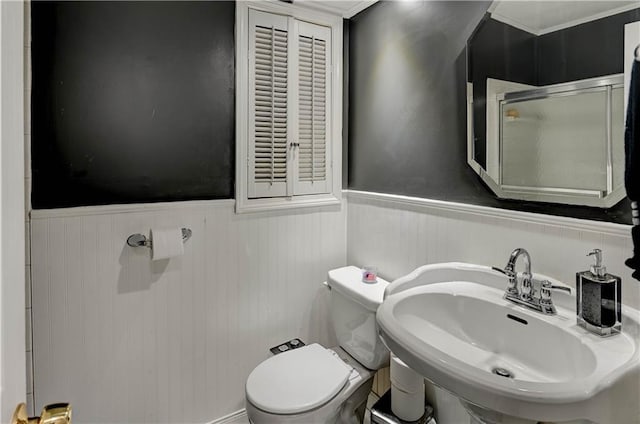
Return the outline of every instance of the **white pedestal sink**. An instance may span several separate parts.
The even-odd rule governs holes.
[[[640,312],[623,305],[623,333],[607,338],[597,336],[576,325],[575,297],[564,293],[553,293],[558,315],[545,315],[516,305],[503,299],[507,278],[488,267],[461,263],[447,263],[422,267],[389,285],[384,300],[377,313],[380,334],[387,347],[412,368],[436,385],[456,395],[483,420],[496,421],[503,416],[529,420],[559,422],[586,420],[604,424],[640,422]],[[550,278],[533,274],[535,278]]]

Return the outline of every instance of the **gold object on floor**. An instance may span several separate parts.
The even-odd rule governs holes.
[[[40,417],[28,417],[25,404],[20,402],[14,413],[10,424],[71,424],[71,415],[72,409],[69,403],[58,403],[46,405],[42,410]]]

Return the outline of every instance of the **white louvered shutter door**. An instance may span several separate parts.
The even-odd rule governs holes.
[[[295,141],[298,145],[295,152],[296,161],[293,166],[294,195],[327,193],[331,191],[330,135],[330,115],[329,111],[331,86],[331,33],[330,28],[296,20],[294,28],[295,39],[294,70],[296,77],[296,93],[297,107],[294,114]]]
[[[289,42],[288,17],[250,10],[249,15],[249,124],[248,163],[248,198],[278,197],[287,195],[288,156],[288,128],[290,121],[288,114],[288,107],[290,91],[288,81],[289,66],[288,61]]]

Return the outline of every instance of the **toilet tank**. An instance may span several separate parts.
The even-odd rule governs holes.
[[[371,370],[377,370],[387,365],[389,358],[389,352],[378,336],[377,325],[375,317],[377,309],[382,302],[385,288],[390,283],[378,277],[377,283],[366,283],[362,281],[362,272],[360,268],[353,266],[348,266],[329,271],[327,282],[331,289],[330,301],[331,317],[334,329],[340,346],[362,365]]]

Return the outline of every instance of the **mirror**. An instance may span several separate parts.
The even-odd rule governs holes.
[[[624,187],[624,126],[625,25],[640,20],[640,7],[637,2],[495,1],[467,42],[467,115],[468,163],[496,195],[502,198],[610,208],[627,196]]]

